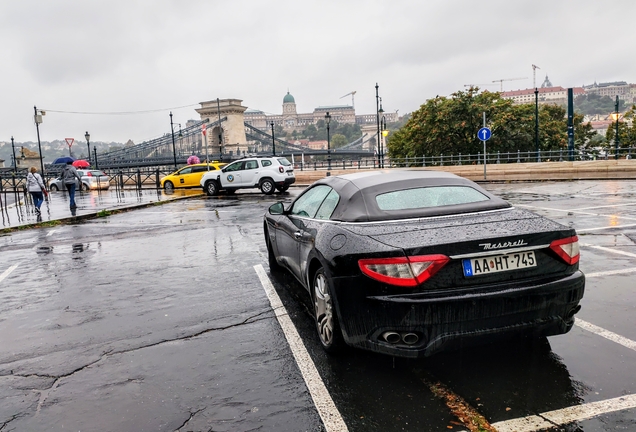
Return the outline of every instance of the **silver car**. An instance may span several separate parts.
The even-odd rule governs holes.
[[[87,191],[90,190],[107,190],[110,185],[110,179],[107,174],[100,170],[83,169],[81,170],[78,169],[77,171],[81,178],[81,190]],[[66,190],[62,177],[58,177],[50,182],[49,189],[52,191]],[[76,188],[79,189],[78,182],[76,178]]]

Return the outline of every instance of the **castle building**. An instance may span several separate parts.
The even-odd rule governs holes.
[[[268,115],[262,111],[249,109],[245,111],[244,116],[246,122],[255,127],[262,130],[268,130],[273,122],[275,126],[281,126],[286,130],[295,130],[304,129],[309,125],[315,125],[320,119],[324,121],[327,111],[333,120],[343,124],[356,124],[363,125],[376,123],[376,114],[356,115],[354,106],[345,105],[319,106],[310,113],[298,113],[295,98],[288,91],[283,99],[282,110],[281,114]],[[387,122],[396,122],[398,117],[396,113],[392,113],[384,112],[384,116]]]

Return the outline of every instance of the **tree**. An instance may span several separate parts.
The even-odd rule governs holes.
[[[335,134],[331,137],[330,141],[330,145],[332,149],[336,149],[344,146],[349,143],[348,142],[347,138],[345,135],[341,134]]]
[[[533,104],[514,105],[511,100],[502,99],[499,93],[480,92],[476,87],[454,93],[448,98],[439,96],[429,100],[413,113],[404,125],[389,138],[388,149],[391,157],[419,157],[423,155],[474,154],[483,151],[483,144],[477,137],[477,132],[483,124],[483,112],[492,131],[492,137],[488,142],[488,152],[535,152],[535,108]],[[539,107],[539,142],[541,151],[567,149],[567,120],[565,116],[565,107],[547,104]],[[590,126],[582,126],[582,114],[574,117],[575,135],[581,143],[586,143],[593,134]]]

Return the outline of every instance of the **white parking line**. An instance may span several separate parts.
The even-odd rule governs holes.
[[[570,423],[577,421],[581,421],[595,417],[604,414],[628,409],[632,409],[636,407],[636,395],[632,394],[602,401],[593,402],[548,412],[533,416],[494,423],[491,425],[499,432],[531,432],[543,430]]]
[[[588,278],[600,277],[603,276],[608,276],[622,274],[636,273],[636,268],[632,268],[630,269],[612,270],[608,271],[600,272],[585,273],[586,280]]]
[[[51,236],[51,235],[58,230],[54,229],[50,231],[49,231],[46,236],[47,237]]]
[[[599,246],[588,244],[580,244],[580,246],[584,247],[588,247],[597,249],[612,253],[623,255],[631,257],[636,258],[636,254],[616,249],[609,248],[601,246]]]
[[[610,208],[617,207],[632,206],[636,205],[636,201],[631,203],[626,203],[609,205],[597,206],[586,207],[574,209],[574,211],[586,210],[590,210],[602,208]]]
[[[348,429],[335,405],[320,376],[300,337],[263,267],[260,263],[254,267],[287,340],[299,368],[321,418],[325,426],[327,432],[346,432]]]
[[[576,317],[575,324],[581,328],[610,340],[632,350],[636,351],[636,341],[631,340],[612,332],[580,319]]]
[[[617,219],[636,220],[636,217],[632,217],[620,215],[614,215],[598,213],[586,212],[575,209],[565,209],[553,208],[541,207],[529,205],[519,204],[515,204],[516,207],[524,207],[536,209],[541,210],[562,212],[573,213],[592,216],[607,217],[613,216]]]
[[[636,226],[636,224],[627,224],[625,225],[612,225],[608,226],[591,228],[581,229],[576,229],[577,233],[592,231],[596,231],[601,230],[610,229],[625,228],[632,227]]]
[[[0,282],[1,282],[7,277],[17,268],[19,264],[16,264],[10,267],[1,274],[0,275]]]

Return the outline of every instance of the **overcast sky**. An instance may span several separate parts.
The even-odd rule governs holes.
[[[385,111],[413,112],[429,98],[464,89],[464,84],[485,84],[500,79],[528,77],[502,83],[505,91],[532,87],[532,64],[538,65],[537,84],[547,75],[555,86],[569,87],[618,80],[636,83],[636,59],[634,55],[636,4],[633,0],[596,1],[522,0],[409,1],[341,0],[302,1],[224,0],[66,0],[0,0],[0,141],[8,141],[13,134],[17,142],[37,140],[33,119],[33,106],[48,111],[40,128],[43,142],[71,137],[81,141],[88,130],[92,141],[142,142],[170,131],[169,110],[173,111],[175,124],[199,117],[194,110],[199,102],[224,98],[242,99],[244,106],[279,115],[287,89],[295,97],[298,112],[311,112],[316,106],[350,104],[351,97],[340,97],[354,90],[357,114],[375,113],[375,86],[378,82]],[[72,114],[53,111],[65,111],[104,114]],[[499,91],[499,83],[485,88]],[[105,113],[138,112],[130,115]]]

